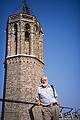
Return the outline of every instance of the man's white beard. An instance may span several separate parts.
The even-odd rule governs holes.
[[[49,84],[46,83],[41,85],[43,86],[44,87],[45,87]]]

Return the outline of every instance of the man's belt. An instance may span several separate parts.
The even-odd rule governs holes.
[[[48,105],[41,105],[44,107],[48,107],[58,105],[58,103],[52,103]]]

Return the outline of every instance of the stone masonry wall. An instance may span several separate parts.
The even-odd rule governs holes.
[[[35,97],[36,89],[40,82],[40,78],[43,73],[43,68],[44,64],[40,61],[34,57],[26,56],[17,56],[19,57],[15,56],[17,57],[11,57],[6,60],[7,66],[7,70],[6,83],[7,81],[6,86],[6,95],[5,97],[6,99],[15,100],[29,102],[33,102],[34,104],[35,100]],[[14,103],[5,103],[5,120],[31,120],[34,118],[30,118],[33,116],[30,114],[30,111],[33,105],[28,104],[24,105],[26,104]],[[35,109],[34,107],[34,117],[36,116],[35,112],[38,112],[38,114],[36,118],[36,120],[38,120],[40,115],[38,111],[39,111],[39,109]]]

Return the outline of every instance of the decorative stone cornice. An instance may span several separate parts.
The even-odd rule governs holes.
[[[26,57],[35,58],[36,59],[44,65],[43,61],[39,60],[35,55],[31,55],[21,54],[18,54],[16,55],[7,56],[6,59],[6,60],[11,58],[22,57]]]

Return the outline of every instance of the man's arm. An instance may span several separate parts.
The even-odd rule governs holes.
[[[41,105],[39,93],[39,89],[38,87],[36,94],[36,99],[35,97],[36,103],[35,101],[36,105],[40,106],[38,105]]]
[[[56,97],[57,103],[60,107],[60,101],[58,96]]]
[[[57,100],[57,103],[60,107],[60,102],[59,97],[56,91],[55,86],[54,88],[54,92],[56,100]]]

